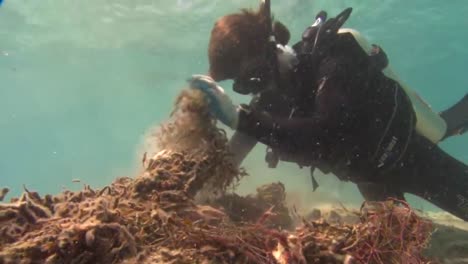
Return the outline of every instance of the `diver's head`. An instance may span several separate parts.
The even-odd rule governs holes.
[[[270,11],[270,5],[269,0],[264,0],[257,11],[244,9],[239,13],[231,14],[224,16],[217,20],[212,30],[209,45],[209,61],[210,67],[209,74],[215,81],[219,81],[231,79],[234,80],[234,91],[244,94],[256,93],[265,88],[271,80],[273,72],[276,71],[276,65],[273,65],[276,59],[276,51],[271,49],[273,44],[276,48],[276,44],[286,45],[290,38],[289,30],[280,21],[273,21]]]

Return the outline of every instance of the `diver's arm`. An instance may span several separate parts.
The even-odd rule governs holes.
[[[232,160],[234,164],[234,166],[239,167],[245,159],[255,146],[257,144],[257,140],[254,138],[248,135],[238,131],[236,131],[229,141],[229,147],[232,154],[233,155]]]
[[[341,76],[326,78],[319,85],[319,91],[316,96],[314,104],[315,112],[305,117],[291,117],[293,118],[275,116],[265,111],[261,111],[242,106],[239,111],[237,130],[253,137],[259,141],[269,146],[278,146],[278,144],[287,144],[291,146],[303,147],[319,144],[322,139],[327,136],[330,132],[345,128],[350,122],[351,114],[349,114],[348,104],[346,96],[341,92],[344,80]]]
[[[235,167],[240,167],[242,163],[249,154],[251,152],[258,142],[255,138],[245,133],[239,131],[235,131],[233,135],[230,139],[228,145],[232,154],[232,160]],[[250,102],[249,107],[257,109],[265,109],[266,105],[265,104],[265,100],[260,100],[264,97],[260,97],[254,96]],[[267,97],[266,102],[271,102]]]
[[[273,116],[266,112],[246,109],[242,109],[239,113],[239,120],[237,130],[242,133],[247,134],[266,145],[273,147],[279,147],[279,144],[287,144],[291,146],[303,146],[313,141],[318,142],[320,137],[328,132],[322,118],[316,116],[308,118],[278,118]]]
[[[304,144],[316,144],[331,131],[349,124],[350,110],[345,108],[348,104],[342,88],[346,79],[340,74],[323,79],[319,84],[317,95],[315,97],[314,108],[315,112],[307,117],[303,117],[283,118],[271,115],[265,111],[259,110],[245,106],[239,107],[233,105],[229,97],[225,94],[223,89],[214,82],[210,77],[201,75],[195,75],[189,80],[191,88],[199,90],[205,94],[208,101],[210,111],[216,118],[229,127],[242,133],[246,134],[267,145],[272,146],[276,146],[278,142],[293,146],[304,147]]]
[[[195,75],[188,80],[192,89],[196,89],[204,93],[208,101],[209,110],[216,118],[229,127],[234,129],[237,127],[238,119],[238,107],[233,105],[229,97],[225,94],[223,89],[215,83],[211,77],[204,75]],[[233,156],[232,160],[235,166],[239,167],[248,154],[249,154],[256,144],[257,140],[249,135],[236,131],[229,141],[228,146]],[[255,104],[256,100],[253,100],[250,105]]]

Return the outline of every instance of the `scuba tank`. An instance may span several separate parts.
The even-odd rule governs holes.
[[[420,98],[418,94],[399,79],[390,66],[389,64],[382,72],[389,78],[394,80],[399,83],[410,99],[417,118],[416,127],[417,132],[431,141],[436,144],[442,140],[446,134],[447,129],[447,125],[445,121],[438,113],[434,112],[430,106]],[[362,34],[353,29],[346,28],[338,29],[338,34],[351,34],[363,50],[368,54],[372,52],[372,47]]]

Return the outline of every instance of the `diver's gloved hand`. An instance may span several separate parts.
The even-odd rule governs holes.
[[[216,118],[226,125],[233,129],[236,129],[238,124],[238,108],[233,104],[231,100],[221,87],[210,77],[205,75],[194,75],[188,79],[189,84],[192,89],[197,89],[204,93],[208,101],[210,111],[214,116]]]

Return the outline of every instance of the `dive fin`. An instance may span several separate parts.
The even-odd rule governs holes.
[[[443,139],[456,135],[460,135],[464,133],[468,130],[468,94],[466,94],[459,102],[444,111],[439,114],[443,118],[447,125],[447,130],[445,135]]]

